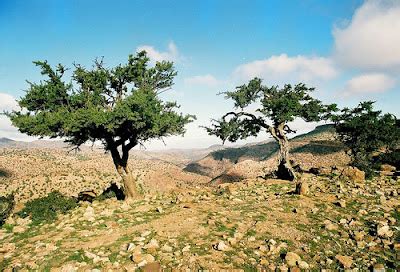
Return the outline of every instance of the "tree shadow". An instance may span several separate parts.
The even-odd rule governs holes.
[[[235,174],[228,174],[224,173],[212,179],[210,182],[211,185],[217,185],[225,183],[234,183],[242,181],[245,177],[241,175]]]
[[[320,140],[322,141],[312,141],[309,143],[305,145],[294,148],[291,152],[294,154],[297,153],[310,153],[314,155],[326,155],[331,154],[345,150],[345,146],[341,143],[340,142],[326,141]]]
[[[252,145],[242,147],[238,148],[229,148],[212,152],[211,154],[214,159],[222,161],[222,160],[226,159],[235,164],[239,162],[240,158],[246,157],[250,157],[256,160],[265,160],[272,156],[278,149],[278,144],[275,142],[268,142],[268,143]]]
[[[194,173],[206,176],[208,176],[211,169],[211,167],[206,167],[201,165],[197,162],[194,162],[189,164],[183,168],[183,171]]]
[[[9,178],[11,176],[11,172],[3,168],[0,168],[0,178]]]
[[[122,188],[118,187],[119,186],[115,183],[113,183],[101,194],[106,198],[110,198],[114,197],[118,200],[125,200],[125,194]]]

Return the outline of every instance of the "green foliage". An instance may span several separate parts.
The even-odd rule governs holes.
[[[383,153],[382,153],[375,157],[374,158],[375,163],[380,164],[388,164],[394,166],[398,169],[400,169],[400,149],[396,149],[398,150],[393,150]]]
[[[372,109],[374,102],[368,101],[366,102],[361,102],[358,106],[353,109],[345,108],[335,117],[336,129],[340,139],[348,148],[352,157],[352,165],[357,167],[362,170],[369,176],[373,175],[373,170],[379,166],[380,162],[372,159],[378,152],[392,152],[400,143],[400,121],[393,114],[382,114],[381,111]]]
[[[0,226],[2,226],[3,225],[5,221],[11,213],[14,207],[15,202],[14,201],[14,196],[15,195],[11,194],[7,196],[0,196]]]
[[[66,68],[60,64],[53,69],[47,62],[37,61],[33,63],[41,69],[46,79],[37,83],[28,82],[29,86],[25,96],[19,100],[19,104],[23,110],[7,113],[14,126],[18,127],[21,132],[32,136],[63,137],[71,144],[77,147],[88,141],[102,141],[107,150],[123,145],[128,141],[126,148],[130,149],[137,144],[152,139],[185,133],[184,126],[193,120],[195,116],[178,114],[175,110],[180,107],[174,102],[162,102],[158,95],[172,86],[174,78],[177,74],[171,62],[157,62],[154,67],[148,67],[149,59],[144,51],[128,57],[128,63],[119,65],[113,68],[106,68],[102,61],[96,60],[91,70],[79,65],[75,65],[72,75],[72,80],[64,81]]]
[[[45,197],[35,199],[27,202],[25,205],[24,209],[17,213],[20,217],[24,218],[30,215],[32,220],[32,224],[38,224],[44,222],[49,222],[53,221],[57,219],[57,213],[62,213],[64,214],[68,211],[78,206],[76,199],[69,197],[64,196],[57,191],[53,191]]]
[[[225,92],[226,98],[234,100],[234,105],[237,112],[230,112],[225,115],[219,120],[215,120],[211,127],[206,129],[210,135],[216,135],[224,141],[227,140],[234,142],[240,139],[244,139],[250,136],[256,136],[263,128],[274,135],[274,129],[280,129],[285,133],[295,132],[288,127],[287,123],[292,121],[296,118],[301,118],[306,121],[318,121],[329,118],[331,112],[336,110],[336,105],[323,105],[321,101],[313,98],[310,94],[315,89],[306,87],[302,82],[293,86],[288,84],[281,88],[277,86],[268,87],[263,85],[261,79],[255,77],[246,85],[237,86],[234,91]],[[255,103],[258,107],[255,114],[250,113],[249,107]],[[269,119],[273,124],[268,124]]]
[[[90,263],[91,261],[91,259],[86,256],[84,250],[80,249],[76,251],[66,259],[69,261],[83,262]]]

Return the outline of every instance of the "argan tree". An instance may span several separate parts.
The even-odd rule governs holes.
[[[356,107],[352,109],[346,108],[342,109],[340,114],[336,115],[335,125],[339,138],[346,146],[352,159],[351,164],[366,172],[367,176],[373,175],[373,170],[379,166],[379,161],[374,160],[374,155],[376,158],[379,153],[384,154],[389,154],[399,148],[400,142],[400,120],[393,115],[388,113],[384,114],[379,110],[374,110],[374,102],[371,101],[362,102]]]
[[[184,126],[196,118],[191,115],[183,115],[176,112],[179,107],[175,102],[163,102],[158,95],[172,86],[174,78],[177,74],[171,62],[157,62],[153,67],[149,67],[149,59],[144,51],[128,57],[128,63],[119,65],[113,68],[107,68],[102,61],[96,60],[92,68],[88,69],[75,63],[70,82],[63,80],[67,69],[61,64],[54,68],[45,61],[33,62],[36,66],[40,67],[42,75],[46,76],[45,80],[38,83],[30,83],[25,95],[18,102],[21,110],[7,113],[14,126],[18,127],[20,132],[33,136],[56,138],[60,137],[76,148],[87,142],[101,142],[106,150],[110,152],[116,169],[123,181],[125,194],[127,199],[139,196],[137,185],[128,164],[129,151],[137,145],[151,139],[158,139],[172,135],[179,135],[185,132]]]
[[[261,131],[265,131],[271,135],[276,140],[279,146],[277,178],[289,180],[295,180],[296,176],[290,161],[289,154],[289,142],[287,134],[294,132],[287,124],[297,118],[301,118],[307,121],[318,121],[329,118],[331,111],[336,109],[336,104],[324,105],[318,100],[309,95],[315,88],[308,88],[305,84],[301,83],[294,86],[288,84],[281,88],[277,86],[269,87],[262,85],[262,80],[258,78],[254,78],[247,84],[239,86],[233,91],[224,92],[226,98],[234,101],[235,111],[229,112],[218,120],[214,120],[211,127],[206,128],[210,135],[216,135],[224,141],[228,140],[232,142],[252,136],[257,136]],[[259,108],[254,111],[250,110],[255,106]]]

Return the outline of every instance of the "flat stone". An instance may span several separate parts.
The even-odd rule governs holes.
[[[230,248],[222,241],[221,241],[216,245],[216,249],[219,251],[226,251]]]
[[[373,267],[373,272],[385,272],[386,270],[384,265],[382,264],[375,264]]]
[[[288,266],[291,267],[295,267],[297,264],[297,262],[301,261],[301,257],[297,254],[293,252],[288,252],[285,257],[285,260]]]
[[[353,261],[352,257],[340,255],[336,255],[335,257],[342,266],[346,269],[347,269],[351,268]]]
[[[155,272],[162,271],[160,263],[156,262],[152,262],[148,263],[144,266],[143,266],[142,270],[145,272]]]
[[[377,235],[383,238],[387,237],[388,238],[392,237],[393,235],[393,231],[391,231],[388,225],[383,226],[379,227],[377,229]]]

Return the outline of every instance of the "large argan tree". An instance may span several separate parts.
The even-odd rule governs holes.
[[[157,62],[153,67],[149,67],[149,59],[144,51],[129,57],[127,63],[111,68],[106,68],[103,62],[96,60],[91,70],[75,64],[72,73],[72,80],[68,81],[64,80],[66,68],[60,64],[53,69],[46,61],[33,62],[36,66],[40,67],[42,75],[46,76],[45,80],[38,83],[30,83],[25,95],[18,102],[22,110],[7,113],[14,126],[18,127],[20,132],[33,136],[56,138],[60,137],[76,148],[87,142],[101,142],[104,146],[105,150],[110,152],[117,171],[122,178],[127,199],[139,196],[137,185],[128,164],[129,151],[137,145],[151,139],[158,139],[166,136],[183,134],[185,125],[193,120],[194,116],[190,115],[183,115],[176,112],[179,107],[175,102],[163,102],[158,95],[172,86],[174,77],[177,75],[172,62]]]
[[[294,132],[287,124],[297,118],[301,118],[306,121],[319,121],[328,118],[333,110],[336,110],[336,104],[324,105],[318,100],[309,95],[315,88],[308,88],[305,84],[301,83],[294,86],[288,84],[281,88],[277,86],[268,87],[262,84],[262,80],[258,78],[254,78],[247,84],[239,86],[233,91],[224,92],[226,98],[234,101],[235,111],[229,112],[218,120],[214,120],[211,127],[206,128],[210,135],[216,135],[224,141],[228,140],[232,142],[252,136],[257,136],[261,131],[265,131],[271,135],[276,140],[279,146],[277,178],[289,180],[295,180],[296,176],[289,158],[289,142],[287,134]],[[259,107],[254,111],[250,111],[254,106]]]
[[[344,143],[348,150],[352,160],[351,164],[366,172],[367,176],[371,176],[378,167],[380,162],[375,160],[374,156],[381,159],[391,155],[394,152],[398,152],[400,141],[400,120],[392,114],[388,113],[383,114],[381,110],[375,110],[373,101],[360,102],[357,107],[351,109],[347,108],[342,109],[340,114],[335,116],[335,127],[340,140]],[[377,156],[379,154],[382,156]]]

